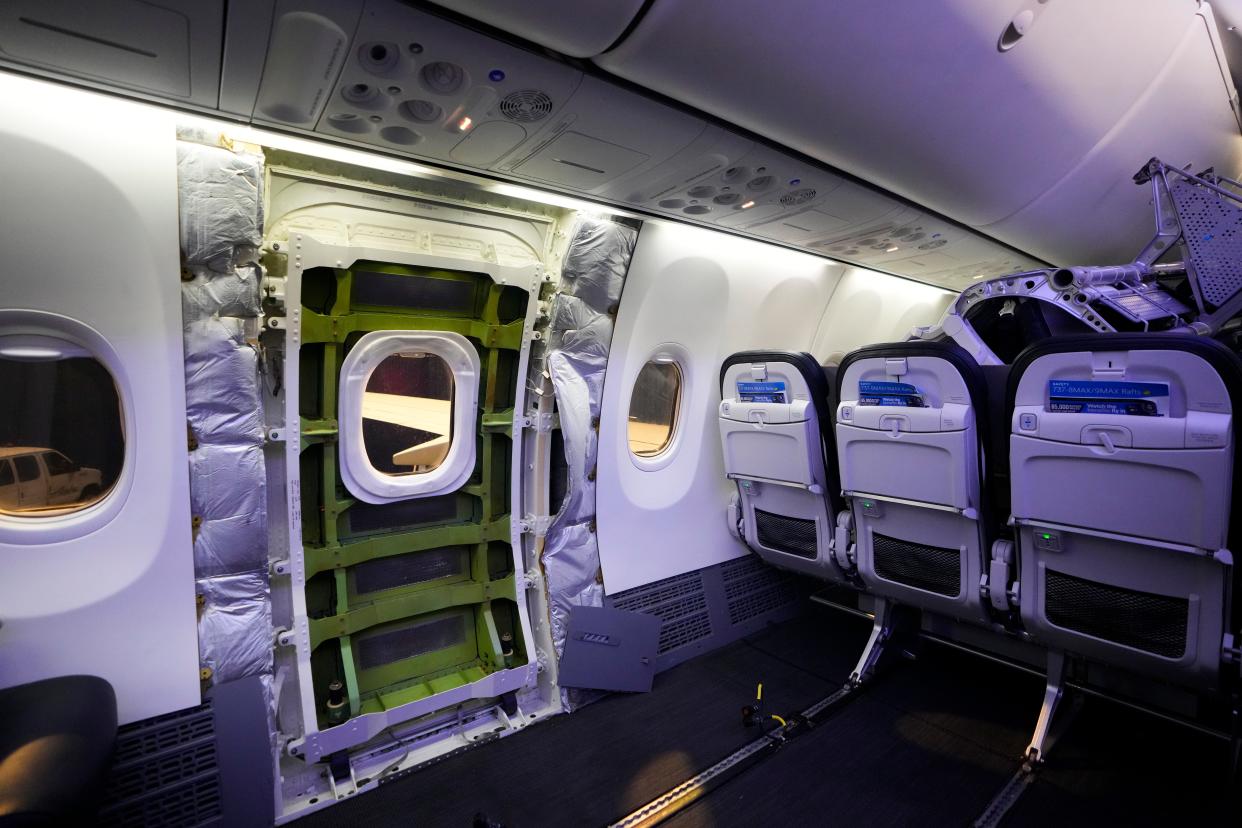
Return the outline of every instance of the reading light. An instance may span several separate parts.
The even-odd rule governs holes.
[[[892,253],[890,252],[895,252],[899,250],[899,247],[894,245],[895,246],[888,247],[885,252]]]
[[[748,209],[754,206],[755,202],[752,200],[746,202],[741,205],[740,209]]]
[[[458,127],[459,131],[464,131],[468,130],[471,126],[473,122],[469,116],[465,116],[460,119],[458,123]]]

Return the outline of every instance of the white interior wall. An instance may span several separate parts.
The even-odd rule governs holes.
[[[809,350],[843,267],[817,257],[693,227],[648,221],[641,231],[624,290],[604,384],[598,467],[597,520],[602,568],[608,594],[745,555],[747,549],[729,534],[724,514],[732,487],[724,475],[717,421],[720,364],[726,356],[745,349]],[[646,460],[633,457],[628,448],[626,430],[631,390],[639,370],[654,355],[670,355],[682,365],[683,387],[674,440],[665,454]]]
[[[848,267],[823,315],[810,352],[822,363],[838,362],[845,353],[867,344],[905,340],[913,327],[935,324],[958,294],[935,287],[856,267]]]
[[[36,335],[84,349],[107,368],[116,383],[125,438],[124,466],[114,487],[100,502],[70,514],[32,518],[0,514],[0,687],[71,673],[105,677],[116,690],[119,721],[123,724],[200,704],[200,693],[187,454],[178,239],[177,164],[173,112],[12,75],[0,76],[0,246],[5,252],[5,270],[0,275],[0,338]],[[0,394],[23,394],[23,388],[5,388]]]

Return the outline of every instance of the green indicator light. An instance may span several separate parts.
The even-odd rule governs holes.
[[[1042,533],[1042,538],[1046,540],[1051,539],[1051,535],[1047,533]]]

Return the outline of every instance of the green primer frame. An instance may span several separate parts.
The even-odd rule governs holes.
[[[335,268],[319,309],[302,306],[302,356],[317,347],[318,394],[302,396],[303,412],[312,409],[314,416],[301,416],[302,477],[316,473],[319,484],[302,486],[304,563],[307,586],[315,576],[331,577],[328,605],[309,621],[311,651],[336,647],[335,657],[312,660],[312,676],[317,700],[332,677],[344,680],[351,715],[381,711],[479,680],[497,669],[528,663],[519,625],[511,624],[513,640],[511,656],[505,657],[491,602],[497,599],[518,600],[517,582],[512,572],[494,579],[489,571],[489,544],[511,541],[508,468],[512,450],[512,422],[518,361],[529,294],[523,290],[522,314],[502,322],[500,310],[507,291],[521,290],[495,283],[488,274],[359,260],[347,268]],[[402,526],[394,530],[357,536],[348,527],[349,510],[359,504],[341,486],[337,450],[339,373],[348,349],[361,334],[379,330],[452,331],[467,337],[481,354],[476,470],[461,490],[474,503],[471,513],[446,524]],[[463,610],[469,613],[472,634],[463,644],[364,670],[357,666],[353,637],[383,626]],[[371,560],[457,546],[469,548],[467,577],[446,578],[389,589],[364,602],[350,593],[348,569]],[[469,283],[473,291],[469,306],[456,310],[364,305],[353,302],[355,274],[362,272]],[[321,702],[317,709],[320,728],[328,726]],[[319,515],[317,532],[308,532],[312,515]],[[306,452],[319,444],[317,457]]]

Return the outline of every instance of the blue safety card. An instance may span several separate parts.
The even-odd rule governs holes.
[[[783,381],[774,381],[772,382],[737,382],[737,391],[741,402],[775,403],[787,403],[786,386]]]
[[[920,389],[913,385],[906,383],[887,381],[859,381],[859,405],[872,406],[926,407]]]
[[[1049,412],[1137,416],[1160,416],[1161,403],[1167,403],[1169,388],[1166,383],[1102,380],[1049,380]]]

